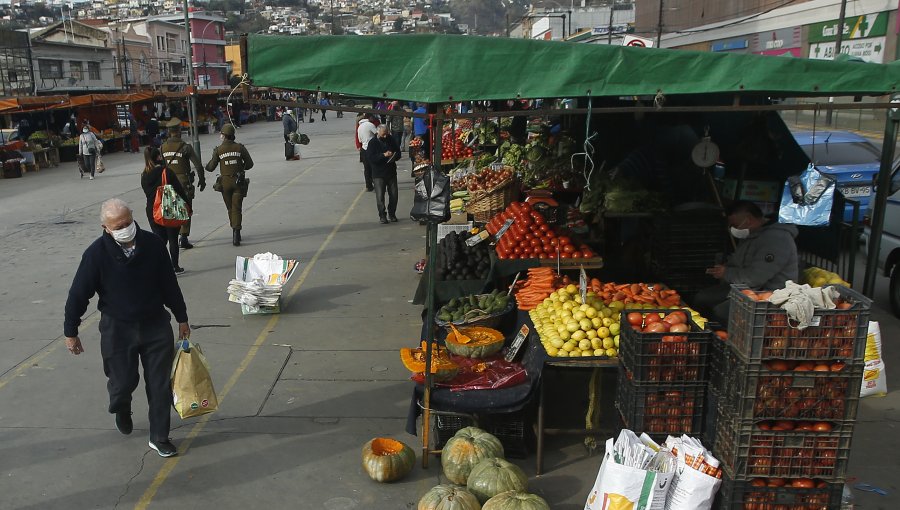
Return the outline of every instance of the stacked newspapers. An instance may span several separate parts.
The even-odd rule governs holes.
[[[229,282],[227,290],[230,302],[241,303],[242,314],[265,314],[280,313],[281,297],[284,284],[288,281],[299,264],[297,260],[283,259],[277,255],[268,252],[257,254],[251,258],[236,256],[235,278]]]

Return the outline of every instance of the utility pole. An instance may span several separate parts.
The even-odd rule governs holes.
[[[616,2],[612,2],[609,6],[610,11],[608,29],[608,45],[612,45],[612,38],[613,20],[614,22],[613,15],[614,11],[613,8]]]
[[[659,5],[658,22],[656,43],[656,47],[659,48],[661,47],[661,39],[663,28],[663,16],[664,4],[663,0],[659,0]]]
[[[845,21],[847,0],[842,0],[841,5],[835,42],[834,57],[835,61],[841,53],[841,48],[843,40],[843,33]],[[829,107],[826,113],[826,125],[832,125],[833,110],[830,106],[834,99],[833,97],[829,97]]]
[[[198,158],[202,160],[198,135],[196,93],[193,64],[193,55],[191,37],[191,27],[188,8],[188,0],[183,0],[183,6],[185,26],[185,31],[187,39],[188,75],[189,121],[191,128],[191,138],[193,148]]]

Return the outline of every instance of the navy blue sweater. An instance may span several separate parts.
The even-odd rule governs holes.
[[[68,337],[78,336],[78,327],[92,297],[95,293],[99,295],[98,310],[118,320],[137,321],[158,317],[167,306],[180,324],[188,321],[185,302],[176,278],[170,258],[163,243],[155,234],[142,230],[138,227],[135,242],[135,251],[128,259],[118,244],[106,231],[85,250],[69,292],[65,307],[64,334]]]

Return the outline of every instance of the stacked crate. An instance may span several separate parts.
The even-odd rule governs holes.
[[[817,309],[811,326],[801,331],[791,326],[784,310],[764,301],[757,301],[740,292],[746,287],[734,285],[730,297],[731,305],[728,346],[719,352],[719,367],[715,381],[719,407],[713,452],[721,463],[725,476],[719,496],[719,508],[723,510],[808,510],[839,509],[846,475],[863,371],[866,338],[871,300],[849,289],[839,286],[840,304],[833,310]]]
[[[619,351],[619,367],[617,385],[616,404],[626,428],[663,440],[668,435],[690,434],[696,436],[702,433],[707,379],[708,357],[711,333],[700,328],[689,319],[691,315],[689,311],[684,310],[691,331],[683,333],[644,333],[633,328],[627,321],[627,313],[638,311],[644,314],[653,313],[670,313],[676,310],[625,310],[622,315]]]

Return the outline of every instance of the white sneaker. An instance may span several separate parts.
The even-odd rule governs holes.
[[[94,177],[92,176],[91,175],[89,179],[91,180],[94,180]]]

